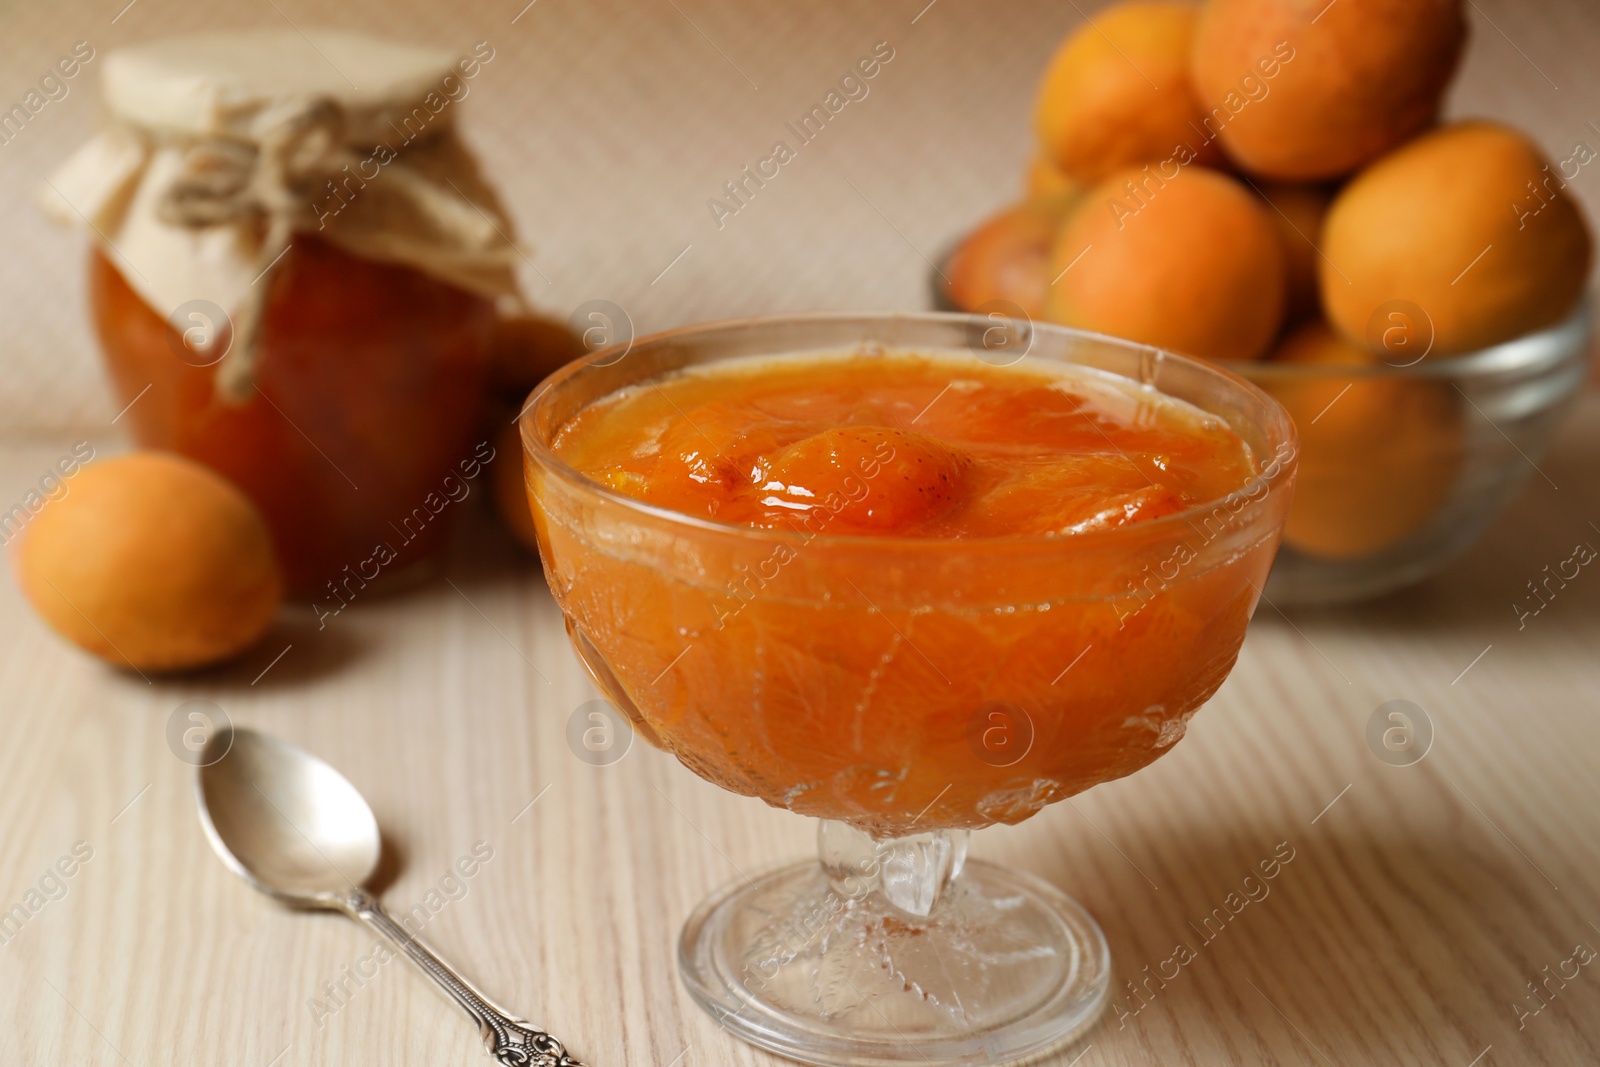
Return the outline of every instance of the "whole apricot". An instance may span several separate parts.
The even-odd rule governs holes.
[[[1042,316],[1051,276],[1049,269],[1051,251],[1067,211],[1076,198],[1073,194],[1058,194],[1053,196],[1032,198],[1003,209],[970,232],[952,254],[945,267],[947,297],[961,310],[972,311],[996,301],[1014,304],[1030,317]]]
[[[1194,166],[1166,176],[1153,167],[1120,172],[1087,194],[1066,220],[1053,252],[1048,316],[1055,321],[1205,358],[1247,360],[1263,356],[1282,323],[1286,295],[1283,243],[1261,200],[1226,175]]]
[[[1081,182],[1094,183],[1125,166],[1152,163],[1176,157],[1178,162],[1221,163],[1223,154],[1204,136],[1200,124],[1202,112],[1191,83],[1189,60],[1198,9],[1195,4],[1173,0],[1127,0],[1104,7],[1068,37],[1053,56],[1040,87],[1036,108],[1036,131],[1044,154],[1063,173]]]
[[[1438,128],[1386,156],[1359,173],[1334,200],[1325,223],[1320,282],[1324,306],[1331,322],[1351,339],[1368,339],[1376,314],[1398,301],[1415,305],[1431,323],[1433,355],[1448,355],[1482,348],[1552,324],[1565,317],[1581,294],[1591,258],[1591,236],[1578,206],[1538,148],[1519,132],[1497,124],[1473,121]]]
[[[63,637],[114,664],[149,671],[183,670],[225,660],[253,644],[269,625],[281,601],[282,581],[268,529],[256,508],[238,489],[210,469],[176,455],[142,451],[88,466],[65,483],[67,493],[44,508],[24,531],[13,560],[18,585],[37,612]]]
[[[1335,560],[1370,555],[1397,543],[1427,523],[1452,493],[1461,465],[1464,434],[1459,400],[1448,383],[1406,377],[1386,368],[1377,354],[1338,335],[1323,322],[1315,321],[1293,332],[1273,355],[1272,360],[1328,371],[1297,380],[1267,379],[1259,383],[1290,411],[1300,435],[1299,473],[1284,536],[1285,543],[1307,554]]]
[[[490,387],[519,402],[543,379],[565,364],[589,351],[583,340],[564,324],[539,314],[503,316],[497,322],[490,353]]]
[[[1231,158],[1251,172],[1279,180],[1316,180],[1346,174],[1398,145],[1435,121],[1441,96],[1460,58],[1467,31],[1459,0],[1209,0],[1195,30],[1192,71],[1207,134],[1218,136]]]
[[[513,423],[501,430],[495,444],[496,455],[490,466],[490,489],[495,510],[502,523],[524,547],[534,553],[538,552],[537,537],[525,485],[522,443],[518,427]]]
[[[1278,231],[1285,253],[1287,294],[1286,319],[1292,324],[1319,312],[1319,268],[1322,227],[1331,200],[1330,193],[1323,186],[1265,183],[1257,190],[1269,207],[1268,214]]]

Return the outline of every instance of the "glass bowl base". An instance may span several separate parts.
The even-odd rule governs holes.
[[[722,1027],[753,1045],[807,1063],[845,1067],[906,1064],[996,1064],[1030,1056],[1081,1037],[1094,1023],[1106,1005],[1110,974],[1109,950],[1098,924],[1080,905],[1040,879],[985,862],[966,862],[926,918],[906,913],[875,892],[854,893],[827,878],[815,862],[798,864],[725,887],[703,902],[686,923],[679,946],[679,968],[689,993]]]

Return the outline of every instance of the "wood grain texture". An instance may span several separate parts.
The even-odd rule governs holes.
[[[94,854],[0,949],[0,1063],[475,1064],[483,1061],[464,1016],[396,961],[359,986],[334,1013],[313,1004],[372,951],[373,937],[340,918],[287,913],[243,886],[212,857],[195,819],[191,770],[168,749],[167,722],[185,700],[211,699],[234,719],[305,744],[341,768],[372,801],[395,860],[384,897],[396,910],[428,909],[425,935],[495,996],[557,1032],[593,1064],[770,1064],[704,1019],[677,984],[673,954],[679,924],[702,895],[730,879],[810,852],[807,822],[720,791],[640,743],[612,766],[588,766],[566,747],[567,719],[592,697],[535,566],[481,515],[472,514],[443,578],[402,597],[355,604],[318,632],[308,607],[291,606],[282,625],[243,663],[193,678],[149,681],[103,668],[47,633],[8,583],[0,592],[0,665],[11,728],[0,754],[0,908],[17,903],[78,840]],[[977,834],[974,853],[1030,869],[1075,893],[1105,926],[1121,983],[1140,982],[1182,943],[1199,957],[1141,999],[1127,992],[1087,1044],[1049,1057],[1051,1064],[1457,1064],[1582,1064],[1600,1060],[1600,973],[1587,967],[1521,1028],[1514,1006],[1581,943],[1600,947],[1600,788],[1595,775],[1600,578],[1586,571],[1520,631],[1513,605],[1526,581],[1581,540],[1600,543],[1600,398],[1590,397],[1546,461],[1523,494],[1469,555],[1423,586],[1362,608],[1258,614],[1236,671],[1173,751],[1142,772],[1053,807],[1023,826]],[[1436,730],[1432,751],[1409,768],[1380,763],[1364,740],[1368,716],[1392,698],[1420,704]],[[1205,920],[1283,842],[1294,851],[1265,896],[1224,924]],[[2,498],[18,498],[67,444],[0,449]],[[448,882],[449,869],[482,841],[494,852],[473,878]]]
[[[93,856],[0,947],[0,1064],[474,1065],[486,1062],[464,1017],[401,962],[388,963],[329,1015],[312,1004],[372,950],[372,937],[339,917],[290,914],[251,892],[213,858],[195,819],[191,774],[165,740],[174,709],[195,698],[308,747],[340,767],[372,801],[395,862],[383,898],[397,911],[441,901],[423,933],[497,1000],[552,1029],[595,1067],[779,1064],[731,1040],[693,1007],[674,974],[677,928],[703,895],[733,878],[811,851],[805,821],[723,793],[642,744],[613,766],[588,767],[567,750],[567,719],[592,697],[536,568],[478,514],[463,532],[445,577],[403,597],[360,603],[320,630],[302,605],[246,660],[205,676],[150,681],[101,668],[42,629],[10,583],[0,583],[0,678],[9,725],[0,763],[0,913],[20,902],[80,840]],[[1130,995],[1084,1043],[1046,1058],[1058,1067],[1166,1064],[1588,1064],[1600,1061],[1600,968],[1587,967],[1521,1028],[1513,1008],[1581,942],[1600,948],[1599,577],[1587,571],[1521,631],[1512,606],[1541,568],[1600,536],[1600,401],[1590,397],[1520,497],[1473,552],[1421,587],[1362,608],[1258,614],[1237,670],[1173,751],[1143,772],[974,839],[974,852],[1045,876],[1081,899],[1106,928],[1121,986],[1188,944],[1198,957],[1142,1001]],[[511,27],[520,5],[353,4],[328,13],[306,0],[282,0],[288,17],[463,44],[490,36],[500,55],[473,96],[467,121],[534,249],[529,291],[557,312],[597,296],[622,302],[642,330],[731,314],[823,307],[923,306],[924,258],[1013,192],[1028,148],[1027,107],[1044,56],[1080,15],[1069,5],[1021,5],[1002,14],[968,0],[885,5],[835,3],[783,10],[734,3],[596,4],[541,0]],[[37,220],[26,192],[93,124],[92,87],[82,83],[0,154],[0,295],[7,323],[0,388],[0,501],[9,508],[79,435],[110,452],[117,439],[79,308],[78,247]],[[1472,49],[1451,107],[1516,120],[1558,154],[1594,132],[1600,9],[1583,0],[1526,5],[1478,0]],[[201,26],[279,21],[270,9],[144,0],[131,8],[76,1],[0,11],[0,101],[9,101],[77,38],[103,47]],[[899,50],[867,100],[719,233],[702,204],[876,39]],[[1368,716],[1391,698],[1422,705],[1436,729],[1433,751],[1414,767],[1386,767],[1364,741]],[[1265,899],[1249,905],[1209,943],[1197,927],[1283,841],[1295,850]],[[449,901],[444,877],[481,840],[494,857]],[[1573,184],[1594,212],[1600,180],[1591,166]]]

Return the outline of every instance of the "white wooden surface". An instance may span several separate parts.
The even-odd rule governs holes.
[[[399,961],[382,968],[333,1012],[325,990],[370,953],[372,938],[338,917],[289,914],[244,887],[211,856],[194,817],[191,770],[171,753],[164,732],[177,706],[196,698],[309,747],[342,768],[373,802],[396,862],[384,898],[401,911],[422,903],[480,840],[494,856],[429,918],[424,933],[499,1000],[549,1026],[595,1067],[773,1064],[720,1033],[681,992],[672,962],[678,925],[701,896],[733,876],[809,852],[810,828],[799,819],[720,792],[641,744],[612,766],[588,767],[566,748],[567,718],[591,697],[535,566],[480,516],[465,531],[444,580],[402,597],[356,605],[320,632],[302,607],[247,659],[221,672],[151,683],[102,668],[44,631],[9,583],[0,583],[0,692],[8,727],[0,751],[0,913],[20,903],[30,916],[0,947],[0,1064],[335,1064],[484,1063],[466,1020]],[[1600,532],[1600,407],[1592,397],[1517,502],[1468,556],[1422,587],[1358,610],[1259,614],[1236,671],[1174,751],[1143,772],[974,841],[975,853],[1026,867],[1078,895],[1103,923],[1124,981],[1188,944],[1199,956],[1140,1010],[1049,1059],[1053,1064],[1585,1064],[1600,1061],[1600,966],[1582,967],[1535,1016],[1527,988],[1600,939],[1599,577],[1587,569],[1521,631],[1513,607],[1531,580]],[[644,329],[737,313],[817,307],[921,306],[927,255],[1017,188],[1033,81],[1055,39],[1082,17],[1070,5],[986,6],[967,0],[881,5],[835,2],[805,11],[722,3],[579,4],[571,0],[487,4],[217,5],[141,0],[133,7],[78,0],[0,10],[0,101],[8,102],[76,39],[102,47],[204,25],[331,22],[412,39],[495,40],[502,64],[475,91],[467,119],[535,249],[530,291],[559,313],[593,296],[618,300]],[[8,508],[78,438],[112,451],[118,439],[79,310],[77,245],[38,222],[24,193],[93,124],[92,86],[81,82],[0,154],[1,263],[0,499]],[[1479,0],[1473,13],[1475,42],[1452,107],[1519,120],[1557,155],[1594,131],[1600,12],[1580,0],[1537,6]],[[702,203],[879,38],[899,50],[868,98],[756,203],[717,232]],[[1405,769],[1381,764],[1364,741],[1368,716],[1391,698],[1422,705],[1437,735],[1428,757]],[[1208,944],[1194,929],[1282,841],[1295,851],[1270,890]],[[47,875],[80,841],[93,855],[59,884]],[[1593,206],[1600,179],[1587,167],[1573,186]]]
[[[241,884],[211,856],[195,819],[191,770],[168,749],[166,724],[185,700],[215,700],[234,720],[280,733],[334,761],[371,799],[397,859],[388,902],[434,910],[424,932],[495,995],[558,1032],[593,1065],[765,1064],[702,1017],[676,983],[672,954],[678,926],[698,898],[727,879],[807,852],[812,838],[802,819],[720,792],[641,743],[609,767],[581,763],[565,743],[567,718],[591,696],[534,565],[478,515],[443,580],[402,598],[353,606],[321,632],[299,611],[247,660],[207,676],[150,683],[91,663],[42,629],[9,584],[0,589],[0,669],[10,730],[0,752],[0,906],[11,907],[81,840],[93,854],[0,950],[0,1060],[7,1063],[474,1064],[482,1061],[463,1017],[399,962],[383,968],[335,1011],[323,988],[369,954],[373,938],[340,918],[287,913]],[[1521,1028],[1513,1007],[1580,945],[1600,946],[1600,788],[1596,778],[1600,578],[1585,571],[1521,631],[1513,607],[1523,584],[1582,540],[1600,545],[1600,399],[1592,398],[1542,468],[1519,500],[1472,554],[1420,588],[1356,610],[1258,614],[1236,672],[1171,753],[1133,777],[1098,788],[1019,827],[977,834],[975,852],[1021,865],[1076,893],[1103,922],[1124,981],[1186,944],[1200,956],[1128,1020],[1116,1015],[1057,1064],[1241,1063],[1456,1064],[1580,1064],[1600,1059],[1600,967],[1586,967]],[[1420,704],[1436,731],[1432,751],[1412,767],[1385,766],[1364,741],[1369,714],[1391,698]],[[1284,841],[1295,854],[1269,888],[1208,943],[1196,928]],[[42,443],[0,450],[0,490],[17,497],[62,447]],[[480,840],[494,853],[475,875],[428,897]]]

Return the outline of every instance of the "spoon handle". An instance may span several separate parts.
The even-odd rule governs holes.
[[[504,1011],[463,978],[430,948],[391,917],[372,894],[363,889],[355,889],[344,901],[345,910],[381,935],[409,958],[472,1016],[479,1024],[487,1051],[498,1063],[513,1067],[585,1067],[579,1061],[571,1057],[558,1039],[531,1024]]]

